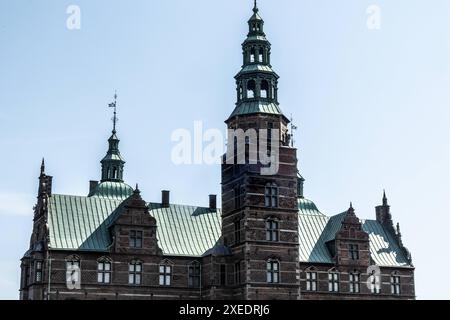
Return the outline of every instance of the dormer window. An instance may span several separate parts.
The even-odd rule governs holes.
[[[350,244],[349,247],[349,251],[350,259],[355,261],[358,260],[359,260],[359,246],[355,244]]]
[[[142,248],[143,233],[142,231],[132,230],[130,231],[129,240],[129,244],[131,248],[139,249]]]

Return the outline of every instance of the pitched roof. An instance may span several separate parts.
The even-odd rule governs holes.
[[[48,221],[50,236],[50,248],[54,250],[87,251],[107,252],[111,242],[108,227],[120,212],[125,202],[121,199],[114,197],[84,197],[53,194],[49,200]],[[221,211],[200,207],[181,205],[172,205],[164,207],[156,203],[148,203],[149,212],[157,221],[157,232],[158,244],[165,255],[193,256],[198,257],[218,250],[225,251],[217,246],[221,236]],[[344,214],[329,217],[320,212],[312,201],[305,199],[299,199],[299,225],[300,261],[315,263],[333,263],[332,258],[324,243],[333,239],[341,224]],[[369,235],[372,259],[380,266],[409,266],[406,258],[402,252],[393,236],[388,233],[377,221],[369,220],[362,220],[363,228]]]
[[[334,239],[337,232],[340,230],[342,222],[348,212],[329,217],[318,211],[305,210],[301,205],[299,208],[299,225],[300,261],[314,263],[334,263],[326,244],[327,242]],[[376,220],[361,220],[363,230],[368,233],[369,237],[371,257],[376,265],[383,266],[406,267],[411,267],[406,257],[399,246],[395,238]]]

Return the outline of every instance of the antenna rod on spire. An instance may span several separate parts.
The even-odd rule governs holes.
[[[116,133],[116,124],[118,119],[117,118],[117,90],[114,95],[114,102],[109,104],[110,109],[111,108],[114,108],[114,115],[112,121],[113,119],[113,133]]]

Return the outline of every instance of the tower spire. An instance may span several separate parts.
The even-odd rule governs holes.
[[[254,5],[253,12],[256,13],[260,10],[258,8],[257,5],[257,0],[254,0]]]
[[[40,171],[40,172],[42,176],[45,172],[45,160],[43,157],[42,159]]]
[[[383,198],[382,202],[383,200],[383,205],[386,206],[388,205],[388,201],[385,190],[383,190]]]
[[[108,181],[117,182],[123,182],[123,170],[125,162],[122,157],[119,150],[119,143],[120,141],[116,134],[116,125],[118,120],[117,115],[117,92],[115,92],[114,97],[114,101],[108,105],[110,108],[114,108],[114,115],[112,119],[113,123],[113,128],[111,137],[108,139],[109,147],[106,156],[101,160],[102,168],[102,182]]]

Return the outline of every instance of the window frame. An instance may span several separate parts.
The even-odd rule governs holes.
[[[159,264],[158,272],[159,270],[159,286],[171,286],[172,284],[172,280],[173,266],[170,264],[166,262]]]
[[[201,264],[197,261],[192,261],[188,266],[188,287],[191,288],[200,288],[201,286]]]
[[[43,260],[36,260],[34,263],[35,275],[34,279],[36,283],[42,283],[43,281]]]
[[[358,261],[360,259],[359,250],[359,245],[357,244],[349,244],[348,246],[350,259],[353,261]]]
[[[137,286],[142,285],[143,265],[142,261],[136,260],[132,260],[128,265],[128,284],[133,286]],[[134,279],[131,282],[130,279]],[[139,281],[136,280],[139,279]]]
[[[355,271],[349,273],[349,291],[350,293],[359,294],[361,291],[361,276],[359,272]]]
[[[143,237],[144,235],[142,230],[130,230],[129,233],[129,247],[133,249],[142,249],[143,247]]]
[[[328,272],[328,292],[332,292],[335,293],[340,291],[340,275],[338,271],[334,270]]]
[[[108,259],[104,258],[97,260],[97,283],[100,284],[110,284],[112,281],[112,261]],[[109,269],[107,269],[108,264],[109,265]],[[99,267],[102,266],[102,268]]]
[[[310,270],[306,270],[306,278],[305,276],[306,284],[306,291],[314,292],[318,291],[318,273],[317,271],[313,269],[308,269]]]
[[[280,261],[271,259],[266,262],[266,279],[267,283],[272,284],[278,284],[281,282],[280,277]]]
[[[393,295],[401,295],[401,279],[399,274],[397,273],[399,272],[395,272],[390,275],[390,279],[391,293]]]
[[[266,241],[275,242],[279,242],[280,240],[280,230],[279,225],[280,225],[278,220],[274,218],[270,218],[265,221],[266,235]]]
[[[264,203],[266,208],[279,208],[279,188],[277,184],[275,183],[269,183],[265,185],[264,200],[265,198]]]

